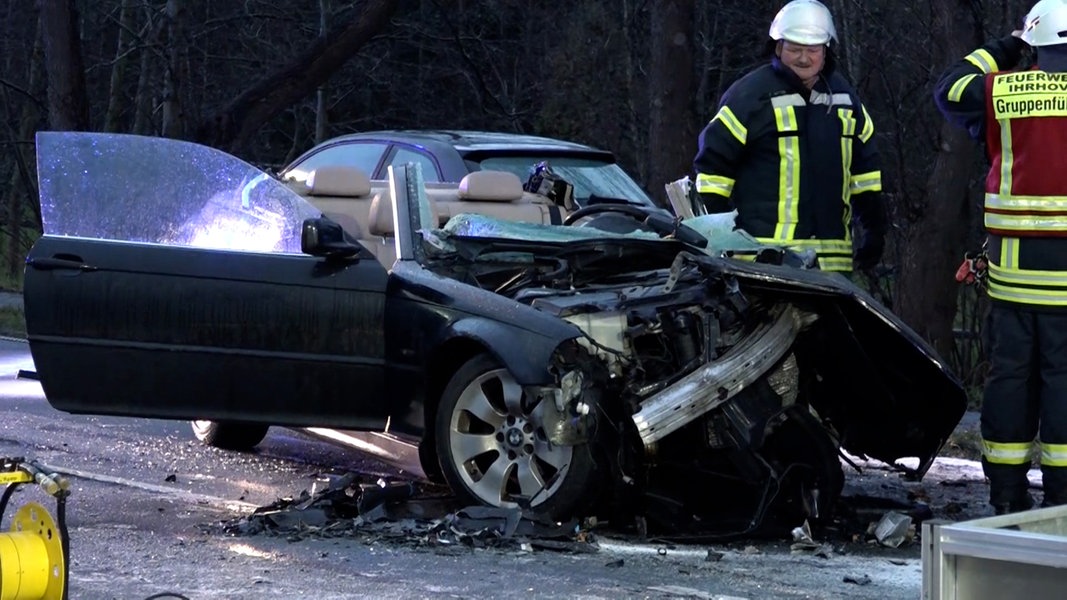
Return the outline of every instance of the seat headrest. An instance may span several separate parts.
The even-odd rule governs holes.
[[[483,170],[469,173],[460,180],[458,191],[459,200],[470,201],[485,201],[508,202],[519,200],[523,197],[523,189],[522,184],[518,176],[510,172],[502,171]]]
[[[392,201],[392,196],[387,192],[375,194],[370,203],[368,218],[368,230],[371,235],[384,237],[395,235],[395,226],[393,218]]]
[[[372,190],[369,177],[362,170],[349,166],[335,166],[319,167],[311,172],[305,182],[310,196],[332,196],[353,197],[368,196]]]

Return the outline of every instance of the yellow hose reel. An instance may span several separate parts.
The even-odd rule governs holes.
[[[53,518],[45,507],[35,502],[29,502],[18,509],[12,518],[9,532],[0,533],[0,600],[66,600],[67,592],[69,542],[65,520],[65,501],[69,493],[69,484],[66,479],[45,469],[35,462],[26,462],[19,458],[9,459],[0,459],[0,485],[6,485],[0,500],[0,517],[2,517],[13,492],[21,484],[36,483],[48,494],[55,498],[57,505],[57,520]]]

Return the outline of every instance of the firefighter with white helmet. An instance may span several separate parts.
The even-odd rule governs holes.
[[[885,219],[880,199],[881,179],[872,118],[849,83],[835,69],[832,50],[838,36],[829,10],[818,0],[794,0],[784,5],[774,18],[768,31],[775,54],[770,63],[751,71],[728,88],[721,98],[717,113],[701,133],[694,165],[697,192],[707,212],[726,212],[737,209],[737,226],[768,244],[815,251],[821,269],[836,271],[872,268],[880,261],[884,245]]]
[[[990,483],[990,502],[998,514],[1025,510],[1032,505],[1027,472],[1039,447],[1045,505],[1067,504],[1067,177],[1067,152],[1062,150],[1067,142],[1067,0],[1040,0],[1025,17],[1022,29],[983,45],[953,65],[938,80],[934,100],[947,119],[967,129],[975,139],[983,141],[991,165],[985,183],[984,224],[988,234],[988,293],[992,301],[990,324],[992,331],[991,369],[986,381],[982,409],[983,466]],[[1030,47],[1036,54],[1036,69],[1017,70]]]

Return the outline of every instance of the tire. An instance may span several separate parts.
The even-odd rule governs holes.
[[[269,425],[243,423],[208,421],[210,420],[196,420],[191,422],[192,429],[196,438],[206,445],[222,449],[241,451],[250,451],[264,439],[269,429]]]
[[[557,520],[565,520],[590,504],[599,485],[590,443],[574,446],[551,445],[546,439],[543,424],[543,408],[542,404],[528,405],[522,390],[508,371],[490,356],[482,354],[465,363],[454,375],[444,390],[435,424],[436,447],[442,474],[458,498],[477,504],[504,507],[520,506]]]

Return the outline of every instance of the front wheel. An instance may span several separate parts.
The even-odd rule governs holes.
[[[228,422],[221,422],[206,420],[194,420],[191,424],[195,437],[206,445],[228,450],[247,451],[251,450],[264,439],[269,429],[269,425]]]
[[[568,518],[591,501],[597,487],[595,467],[589,443],[575,446],[564,446],[550,443],[544,429],[545,404],[537,399],[529,397],[506,369],[490,356],[482,354],[472,359],[457,371],[445,388],[435,423],[436,447],[443,475],[457,496],[476,503],[493,506],[524,506],[558,520]]]

